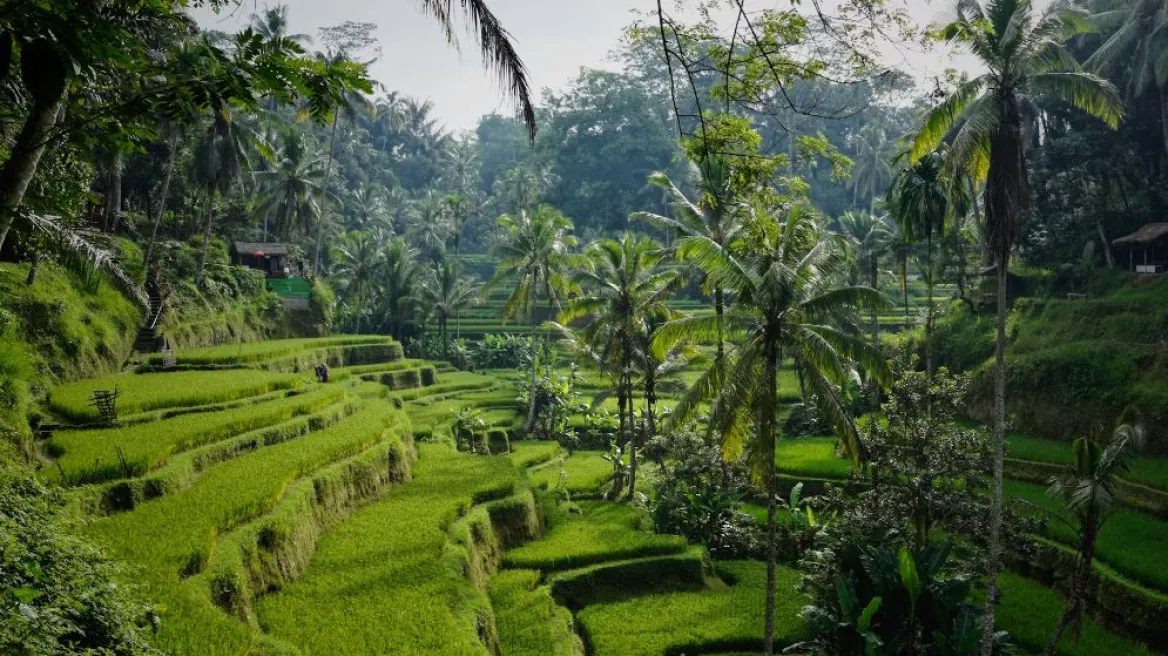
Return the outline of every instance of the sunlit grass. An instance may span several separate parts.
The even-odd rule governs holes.
[[[274,340],[242,343],[184,350],[177,353],[177,363],[182,364],[205,365],[222,365],[254,362],[291,355],[304,351],[326,347],[384,344],[393,344],[392,338],[376,335],[347,335],[323,338],[309,338]]]
[[[765,564],[751,561],[734,561],[719,564],[719,571],[734,581],[733,585],[702,590],[650,595],[585,607],[577,616],[581,629],[595,656],[658,656],[662,654],[713,653],[718,651],[751,650],[761,651],[765,610]],[[806,631],[798,612],[807,599],[795,591],[801,577],[797,571],[780,566],[777,579],[776,640],[777,645],[790,644],[806,637]]]
[[[82,422],[98,421],[102,418],[91,400],[95,390],[118,390],[116,405],[120,416],[160,409],[200,406],[250,397],[281,389],[288,389],[298,386],[304,379],[300,376],[259,371],[182,371],[178,372],[147,374],[125,374],[85,380],[60,386],[54,389],[49,396],[49,403],[52,410],[73,421]]]
[[[998,578],[1001,598],[997,608],[997,623],[1009,633],[1011,641],[1023,648],[1034,653],[1041,652],[1051,635],[1065,605],[1065,596],[1039,583],[1010,572],[1004,572]],[[1108,654],[1131,656],[1149,655],[1153,653],[1142,645],[1109,632],[1089,617],[1084,617],[1081,637],[1076,642],[1068,634],[1061,642],[1057,653],[1067,656],[1094,656]]]
[[[267,633],[312,654],[365,654],[374,653],[480,655],[485,651],[476,631],[478,614],[487,612],[488,599],[472,587],[461,572],[462,560],[449,541],[445,526],[479,494],[512,485],[518,474],[508,459],[459,454],[441,446],[422,444],[412,482],[391,490],[386,498],[359,511],[321,539],[308,571],[301,579],[258,603],[259,621]]]
[[[507,570],[498,573],[490,580],[489,591],[500,641],[501,653],[507,656],[575,656],[584,652],[579,638],[573,630],[573,619],[568,610],[556,603],[545,586],[540,585],[541,573],[535,570]]]
[[[507,567],[535,569],[550,571],[580,567],[604,561],[627,559],[655,555],[679,553],[686,549],[686,541],[680,537],[654,534],[642,529],[637,511],[626,504],[600,501],[583,501],[578,503],[582,514],[557,517],[544,538],[505,553],[504,562]]]
[[[169,455],[316,411],[343,398],[345,393],[343,388],[336,386],[323,386],[293,396],[217,412],[186,414],[159,421],[114,428],[56,432],[50,442],[49,449],[60,456],[56,463],[71,485],[140,475],[163,464]]]
[[[1163,547],[1168,544],[1168,523],[1141,512],[1121,508],[1117,510],[1104,526],[1097,540],[1097,558],[1125,576],[1160,590],[1168,591],[1168,570],[1164,568]],[[1061,501],[1048,495],[1045,486],[1021,482],[1007,481],[1005,485],[1008,494],[1063,517],[1069,516]],[[1050,537],[1067,544],[1074,545],[1077,541],[1074,531],[1063,522],[1052,518],[1047,524],[1046,532]]]
[[[604,458],[602,452],[588,451],[577,451],[568,456],[542,466],[532,473],[531,480],[533,485],[554,490],[564,489],[573,494],[594,493],[599,491],[601,487],[611,479],[614,465]]]
[[[802,476],[835,479],[847,478],[851,472],[851,462],[836,455],[837,437],[805,437],[803,438],[783,438],[778,440],[776,447],[776,466],[781,473],[797,477]]]
[[[86,531],[114,555],[134,566],[135,580],[144,585],[146,596],[165,606],[159,645],[180,654],[238,654],[246,651],[247,627],[214,606],[204,583],[182,575],[198,572],[209,559],[220,533],[273,509],[293,481],[327,465],[356,454],[396,435],[387,432],[402,416],[388,407],[364,409],[345,421],[328,428],[224,462],[204,473],[190,488],[139,506],[135,510],[94,521]]]

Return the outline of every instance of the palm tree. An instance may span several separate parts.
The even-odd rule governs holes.
[[[336,139],[339,120],[342,114],[351,122],[356,122],[359,116],[367,116],[373,112],[373,104],[358,90],[346,88],[340,92],[337,105],[332,114],[328,153],[324,173],[324,186],[323,195],[328,197],[332,167],[334,159]],[[317,232],[313,269],[314,273],[319,270],[320,256],[321,249],[324,238],[325,221],[322,220]],[[348,53],[342,52],[318,53],[317,57],[327,64],[331,65],[343,62],[348,59]]]
[[[301,33],[293,34],[288,34],[288,6],[283,4],[277,4],[273,6],[265,5],[262,13],[254,13],[250,15],[250,27],[257,33],[266,39],[287,39],[302,45],[311,44],[313,39],[310,35]]]
[[[890,140],[882,126],[874,122],[863,127],[852,139],[856,154],[854,158],[854,166],[849,184],[853,191],[853,205],[857,205],[861,196],[875,199],[893,177],[893,170],[891,164]]]
[[[503,324],[518,314],[527,314],[531,327],[530,341],[531,359],[531,385],[534,390],[538,374],[538,360],[536,348],[537,305],[541,295],[547,302],[549,311],[559,310],[559,295],[570,287],[568,272],[570,260],[569,252],[577,243],[571,234],[572,222],[556,209],[545,205],[538,208],[532,213],[521,211],[515,216],[503,215],[498,218],[498,225],[504,233],[502,241],[491,249],[497,263],[496,272],[487,285],[487,290],[505,282],[512,283],[514,287],[503,309]],[[535,419],[535,398],[533,393],[524,429],[530,431]]]
[[[993,500],[990,527],[987,574],[989,583],[981,647],[982,656],[990,656],[993,648],[997,577],[1001,551],[1002,487],[1005,429],[1005,349],[1006,291],[1010,252],[1031,205],[1031,191],[1026,164],[1026,139],[1023,131],[1022,104],[1035,94],[1066,102],[1116,128],[1123,112],[1116,89],[1107,81],[1083,70],[1062,44],[1090,27],[1082,12],[1058,1],[1037,16],[1030,0],[990,0],[984,7],[978,0],[957,0],[957,19],[940,30],[940,38],[966,45],[989,72],[965,81],[927,116],[913,144],[910,157],[913,162],[936,150],[952,129],[960,124],[952,138],[951,155],[961,168],[987,180],[984,201],[987,236],[997,273],[997,337],[995,353],[995,402]]]
[[[1074,446],[1075,462],[1063,475],[1052,478],[1049,493],[1061,499],[1074,516],[1074,522],[1071,527],[1079,537],[1078,555],[1066,606],[1044,651],[1046,656],[1054,654],[1065,631],[1070,626],[1077,635],[1082,612],[1082,603],[1087,584],[1091,580],[1094,555],[1099,532],[1115,510],[1116,502],[1114,488],[1118,478],[1127,471],[1130,454],[1129,447],[1138,448],[1143,442],[1143,430],[1125,423],[1116,429],[1110,441],[1104,444],[1085,438],[1075,439]]]
[[[409,246],[403,238],[397,237],[384,246],[383,261],[378,280],[381,300],[384,304],[391,335],[399,341],[403,338],[406,313],[416,295],[417,284],[420,278],[420,267],[417,261],[417,251]]]
[[[436,266],[444,259],[447,240],[451,237],[450,208],[445,197],[436,190],[431,189],[410,204],[408,211],[410,219],[410,225],[407,233],[413,242]]]
[[[926,243],[926,257],[921,272],[927,286],[926,347],[926,372],[931,376],[934,369],[932,335],[934,312],[933,291],[937,276],[934,269],[933,242],[935,234],[944,235],[948,219],[954,214],[965,214],[965,186],[959,182],[954,184],[946,171],[946,157],[944,151],[938,150],[923,157],[898,172],[887,192],[887,205],[905,243],[913,245],[923,237]]]
[[[333,247],[333,259],[335,267],[334,277],[340,284],[351,307],[355,308],[357,315],[356,332],[361,333],[363,317],[368,314],[374,288],[384,259],[383,249],[384,241],[383,235],[378,231],[353,231],[342,235],[338,244]]]
[[[688,423],[705,400],[715,399],[709,425],[720,436],[724,456],[732,461],[745,456],[767,493],[767,587],[764,634],[765,654],[773,654],[777,538],[775,521],[777,489],[776,464],[779,367],[786,357],[793,359],[809,389],[817,395],[821,408],[833,421],[847,451],[857,463],[863,453],[860,438],[839,397],[837,388],[853,378],[855,362],[884,384],[891,374],[877,351],[863,340],[851,325],[850,314],[858,307],[882,305],[881,294],[868,287],[841,285],[837,273],[845,264],[846,250],[842,237],[822,234],[809,207],[797,204],[778,222],[762,208],[755,208],[738,248],[725,248],[706,236],[686,237],[678,247],[681,254],[698,262],[715,283],[735,293],[736,303],[725,318],[730,333],[742,336],[742,342],[700,377],[675,408],[667,421],[666,430]],[[660,330],[657,342],[659,350],[681,338],[698,341],[715,337],[719,328],[715,317],[695,316],[670,322]]]
[[[526,69],[513,45],[509,34],[489,8],[484,0],[456,0],[464,14],[464,19],[469,31],[475,38],[487,69],[496,73],[508,95],[515,99],[529,132],[529,136],[534,139],[536,128],[535,114]],[[452,20],[455,0],[422,0],[421,4],[424,11],[438,21],[448,43],[455,44],[457,40]]]
[[[380,230],[388,234],[394,234],[395,226],[384,201],[384,189],[376,183],[364,184],[357,190],[351,193],[346,203],[351,215],[352,224],[348,228],[360,230]]]
[[[633,413],[633,376],[638,369],[637,350],[639,342],[643,342],[648,328],[645,323],[666,312],[665,300],[683,278],[675,271],[661,266],[666,253],[659,242],[646,237],[625,233],[619,240],[603,239],[589,245],[585,252],[584,268],[576,273],[573,280],[581,292],[570,300],[558,319],[562,325],[584,316],[590,320],[580,335],[598,351],[605,354],[616,363],[620,376],[618,391],[618,407],[622,439],[630,456],[629,497],[635,493],[637,462],[637,444]]]
[[[274,232],[284,241],[294,232],[307,235],[312,232],[320,215],[320,206],[316,199],[324,192],[324,175],[321,158],[314,158],[304,141],[303,134],[295,130],[286,130],[282,136],[282,146],[277,156],[278,162],[275,169],[256,173],[256,178],[263,183],[258,206],[264,217],[262,229],[265,241],[269,238],[269,215],[274,219]]]
[[[878,218],[866,212],[846,212],[839,220],[843,233],[852,241],[853,255],[859,271],[867,269],[869,286],[874,290],[879,291],[879,256],[886,248],[893,235],[887,228],[883,217]],[[880,340],[878,315],[874,307],[870,311],[870,325],[873,348],[879,349]],[[879,404],[879,389],[875,381],[870,381],[871,411],[875,412]],[[875,422],[871,427],[875,431]]]
[[[425,305],[438,324],[439,335],[443,345],[443,358],[449,360],[450,337],[448,327],[448,320],[462,310],[477,305],[480,301],[481,286],[474,277],[459,276],[457,267],[450,259],[437,264],[429,277],[424,280],[418,293],[419,301]]]
[[[633,343],[633,364],[642,381],[645,406],[644,414],[647,421],[645,435],[646,439],[654,437],[656,433],[656,414],[657,394],[666,382],[678,386],[678,381],[668,380],[692,366],[699,363],[702,357],[696,346],[684,340],[679,341],[663,353],[654,347],[660,328],[669,321],[678,317],[665,306],[661,305],[648,312],[639,324],[640,330]]]
[[[222,106],[214,114],[211,121],[204,130],[196,149],[193,175],[194,181],[204,189],[206,218],[199,265],[196,277],[196,285],[201,285],[204,276],[207,254],[211,237],[215,201],[218,194],[226,191],[234,183],[242,189],[244,172],[250,170],[246,152],[246,144],[243,132],[233,121],[229,106]]]
[[[700,175],[699,189],[700,197],[697,202],[690,201],[665,173],[658,172],[651,175],[648,181],[664,190],[671,202],[674,217],[667,217],[647,212],[632,213],[631,218],[646,221],[662,229],[674,232],[683,237],[704,237],[724,248],[735,238],[739,230],[737,218],[737,202],[731,189],[732,175],[731,164],[723,157],[709,156],[697,165]],[[717,358],[721,359],[724,354],[724,339],[721,327],[725,309],[725,296],[723,287],[713,284],[715,314],[718,319]]]
[[[1127,92],[1128,100],[1135,100],[1155,88],[1159,95],[1163,144],[1168,155],[1168,7],[1160,0],[1127,0],[1118,8],[1099,12],[1093,18],[1102,28],[1115,30],[1085,63],[1088,68],[1115,79],[1117,72],[1128,71],[1130,76]]]

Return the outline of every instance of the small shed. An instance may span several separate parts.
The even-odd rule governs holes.
[[[982,301],[981,306],[984,311],[995,311],[997,304],[997,283],[998,269],[996,264],[979,269],[978,275],[984,279],[980,286]],[[1016,298],[1030,295],[1030,285],[1026,279],[1007,270],[1007,283],[1006,287],[1007,303],[1011,305]]]
[[[239,266],[262,271],[267,278],[284,278],[290,275],[287,262],[288,250],[287,246],[277,243],[243,242],[235,241],[231,249],[232,264]]]
[[[1155,274],[1164,272],[1168,267],[1168,221],[1147,224],[1131,234],[1113,240],[1113,245],[1127,247],[1126,251],[1129,268],[1132,272],[1146,274]]]

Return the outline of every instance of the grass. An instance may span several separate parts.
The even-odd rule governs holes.
[[[170,455],[279,422],[296,416],[310,413],[341,400],[346,392],[340,386],[324,386],[289,397],[218,412],[187,414],[160,421],[106,429],[63,431],[55,433],[49,444],[49,451],[59,456],[57,463],[69,484],[89,483],[140,475],[163,464]],[[58,470],[48,470],[54,475]]]
[[[1064,465],[1073,462],[1072,444],[1068,441],[1061,441],[1011,432],[1008,436],[1010,457],[1026,460]],[[1129,471],[1123,476],[1128,480],[1163,490],[1168,490],[1168,458],[1138,456],[1131,459]]]
[[[95,521],[86,529],[89,534],[117,556],[137,567],[135,580],[145,586],[149,597],[164,606],[162,629],[158,636],[159,647],[181,654],[239,654],[246,651],[250,630],[236,619],[228,616],[212,604],[205,582],[183,576],[201,571],[216,547],[217,537],[239,524],[273,509],[293,482],[325,466],[357,454],[390,438],[391,426],[400,425],[401,415],[387,407],[365,408],[347,420],[325,429],[224,462],[204,473],[192,487],[140,506],[136,510]]]
[[[838,440],[834,437],[809,437],[805,438],[779,439],[776,448],[776,466],[780,472],[796,477],[805,476],[817,478],[840,479],[847,478],[851,473],[851,462],[836,456],[836,447]]]
[[[513,486],[518,474],[508,459],[463,455],[441,446],[422,444],[412,483],[392,489],[386,498],[359,511],[322,538],[304,577],[260,601],[256,607],[260,624],[269,635],[301,649],[304,654],[366,654],[373,653],[467,655],[481,656],[484,650],[477,633],[479,615],[488,612],[486,597],[475,590],[463,575],[464,560],[449,539],[446,527],[478,497]]]
[[[1107,521],[1099,535],[1097,543],[1097,558],[1123,575],[1162,591],[1168,591],[1168,570],[1164,569],[1163,546],[1168,544],[1168,523],[1146,514],[1121,508]],[[1045,486],[1009,481],[1005,483],[1007,493],[1015,498],[1022,499],[1061,516],[1066,516],[1062,502],[1047,495]],[[1052,518],[1047,524],[1046,533],[1051,537],[1061,542],[1072,545],[1077,541],[1074,533],[1066,524]]]
[[[547,462],[553,459],[563,451],[557,442],[545,441],[512,441],[510,459],[517,467],[526,468]]]
[[[733,561],[720,564],[718,571],[735,584],[726,587],[644,596],[586,607],[576,616],[593,656],[659,656],[669,654],[761,649],[764,618],[765,564],[749,561]],[[797,571],[780,567],[777,580],[776,641],[781,646],[807,637],[798,612],[806,599],[794,591],[801,578]]]
[[[507,656],[575,656],[584,652],[579,638],[573,630],[573,619],[568,610],[557,604],[545,587],[540,585],[541,573],[536,570],[505,570],[491,578],[488,588],[500,641],[501,653]]]
[[[389,337],[375,335],[347,335],[324,338],[306,338],[249,342],[185,350],[178,352],[177,357],[178,364],[203,365],[226,365],[256,362],[295,354],[301,352],[326,347],[333,347],[393,343]]]
[[[578,504],[582,514],[556,517],[544,538],[509,551],[504,556],[504,564],[508,567],[555,571],[581,567],[605,561],[678,553],[686,549],[686,541],[680,537],[649,533],[640,529],[640,517],[636,510],[625,504],[600,501],[583,501]]]
[[[50,407],[59,414],[73,421],[84,422],[98,421],[102,418],[91,402],[94,390],[118,390],[117,409],[122,416],[162,409],[201,406],[260,395],[268,392],[296,387],[303,382],[302,377],[288,374],[238,370],[234,371],[186,371],[157,374],[125,374],[85,380],[60,386],[54,389],[49,396]]]
[[[1010,633],[1011,639],[1016,645],[1034,653],[1040,653],[1051,635],[1065,604],[1065,596],[1036,582],[1016,574],[1006,572],[999,575],[999,587],[1001,598],[997,610],[997,620],[999,625]],[[1153,653],[1141,644],[1124,638],[1108,631],[1090,618],[1084,618],[1082,636],[1075,642],[1068,636],[1062,640],[1057,653],[1066,656],[1093,656],[1103,654],[1122,654],[1126,656],[1149,655]]]
[[[597,451],[575,451],[571,455],[543,465],[531,473],[532,484],[537,487],[544,487],[550,490],[565,490],[572,494],[586,494],[598,492],[602,486],[612,478],[613,464],[604,458],[604,453]]]

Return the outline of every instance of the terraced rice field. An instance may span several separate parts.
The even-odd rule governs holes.
[[[213,348],[185,360],[214,364],[215,370],[178,370],[118,376],[117,382],[136,411],[120,426],[56,432],[46,450],[57,460],[43,475],[71,487],[91,516],[84,531],[130,567],[131,578],[162,613],[156,645],[176,655],[468,654],[472,655],[643,656],[686,653],[757,653],[761,646],[766,567],[752,560],[711,563],[704,551],[674,536],[652,534],[637,507],[602,499],[613,465],[598,451],[565,452],[554,442],[515,441],[524,413],[510,377],[458,372],[436,363],[407,359],[385,338],[350,341],[301,340],[251,344],[235,359]],[[1060,605],[1058,593],[1013,575],[1004,578],[1003,624],[1032,650]],[[844,478],[850,465],[835,456],[833,438],[781,440],[776,464],[789,477]],[[1153,555],[1105,534],[1099,558],[1148,586],[1163,587]],[[800,573],[780,567],[776,619],[778,644],[789,644],[807,636],[797,610],[806,601],[796,590]],[[454,451],[450,431],[455,412],[465,407],[479,409],[492,450],[506,455],[472,455]],[[1147,653],[1089,622],[1082,642],[1064,647],[1060,654]],[[367,349],[351,364],[334,368],[331,383],[319,384],[295,370],[323,353],[346,363],[345,349]],[[1119,533],[1162,542],[1162,523],[1128,511],[1114,519]],[[63,415],[93,389],[110,381],[96,380],[58,391]]]

